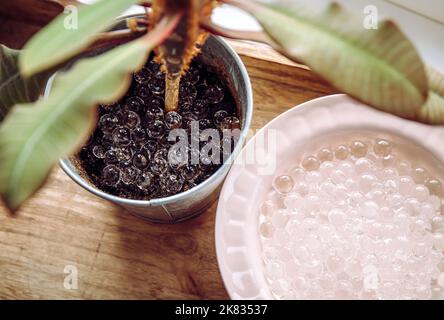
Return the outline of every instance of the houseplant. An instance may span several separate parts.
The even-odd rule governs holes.
[[[123,95],[129,85],[129,75],[142,67],[151,49],[163,43],[157,50],[158,57],[170,74],[185,74],[188,62],[194,55],[194,43],[203,41],[201,29],[231,37],[267,42],[290,58],[305,63],[340,90],[372,106],[407,118],[434,124],[444,123],[444,81],[442,76],[424,65],[414,47],[392,21],[381,22],[376,30],[363,28],[361,19],[335,4],[320,12],[311,11],[306,8],[281,2],[266,4],[260,1],[223,0],[223,2],[239,7],[251,13],[264,27],[265,33],[235,32],[213,25],[209,19],[208,9],[213,3],[209,1],[168,1],[154,0],[150,31],[146,33],[148,20],[128,20],[129,30],[123,34],[98,34],[110,25],[114,17],[138,0],[116,0],[106,3],[102,0],[92,5],[79,8],[79,26],[75,32],[63,28],[63,15],[57,18],[30,41],[22,53],[2,47],[2,61],[8,62],[2,70],[1,114],[8,114],[0,129],[0,194],[10,209],[15,210],[41,186],[54,163],[58,158],[75,150],[83,143],[96,122],[93,111],[96,104],[111,103]],[[24,102],[36,99],[41,85],[57,66],[99,42],[104,46],[108,41],[124,43],[98,57],[83,59],[56,80],[48,98],[35,102]],[[185,26],[187,31],[181,43],[185,57],[176,65],[167,62],[172,47],[167,45],[170,34],[179,32]],[[17,86],[21,86],[18,92],[33,92],[30,96],[12,95]],[[10,77],[17,69],[17,60],[23,78]],[[143,2],[144,6],[150,6],[151,2]],[[179,65],[177,73],[171,71]],[[169,107],[175,109],[174,101]],[[66,99],[67,91],[71,100]]]

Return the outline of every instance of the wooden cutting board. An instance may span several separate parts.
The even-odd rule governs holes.
[[[55,168],[46,184],[33,199],[27,202],[17,214],[12,217],[0,204],[0,299],[226,299],[228,296],[219,273],[215,251],[214,226],[217,203],[196,219],[174,225],[158,225],[149,223],[133,216],[124,210],[94,196],[77,185],[59,169]],[[246,43],[233,42],[248,70],[254,90],[254,112],[252,130],[260,129],[269,121],[289,108],[311,99],[335,93],[335,90],[306,68],[292,63],[265,47]],[[69,265],[76,268],[78,276],[77,288],[66,289],[64,285],[65,278],[71,274]]]

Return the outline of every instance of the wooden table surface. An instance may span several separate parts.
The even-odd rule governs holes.
[[[204,214],[186,222],[174,225],[158,225],[149,223],[133,216],[124,210],[94,196],[77,185],[59,169],[55,168],[46,184],[33,199],[27,202],[17,214],[11,217],[0,203],[0,299],[227,299],[228,295],[224,287],[218,268],[215,251],[214,230],[216,203]],[[252,130],[259,129],[276,116],[297,104],[335,92],[331,87],[305,68],[291,63],[267,49],[248,44],[233,43],[246,66],[250,75],[254,92],[254,112]],[[78,272],[78,289],[65,289],[65,266],[74,266]]]

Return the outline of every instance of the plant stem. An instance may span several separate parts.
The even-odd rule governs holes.
[[[165,100],[165,108],[167,112],[173,111],[176,110],[179,104],[179,91],[181,76],[180,74],[167,74],[166,77]]]

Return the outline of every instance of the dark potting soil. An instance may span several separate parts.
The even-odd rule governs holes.
[[[118,103],[100,106],[97,127],[87,143],[79,152],[77,157],[81,166],[93,184],[101,190],[117,196],[139,200],[165,197],[188,190],[209,178],[223,163],[229,156],[238,140],[240,125],[235,101],[224,81],[215,73],[209,70],[203,65],[195,61],[181,81],[179,110],[166,112],[164,103],[165,83],[165,74],[161,72],[158,64],[150,60],[140,72],[134,74],[132,84],[126,95]],[[168,136],[173,133],[175,137]]]

